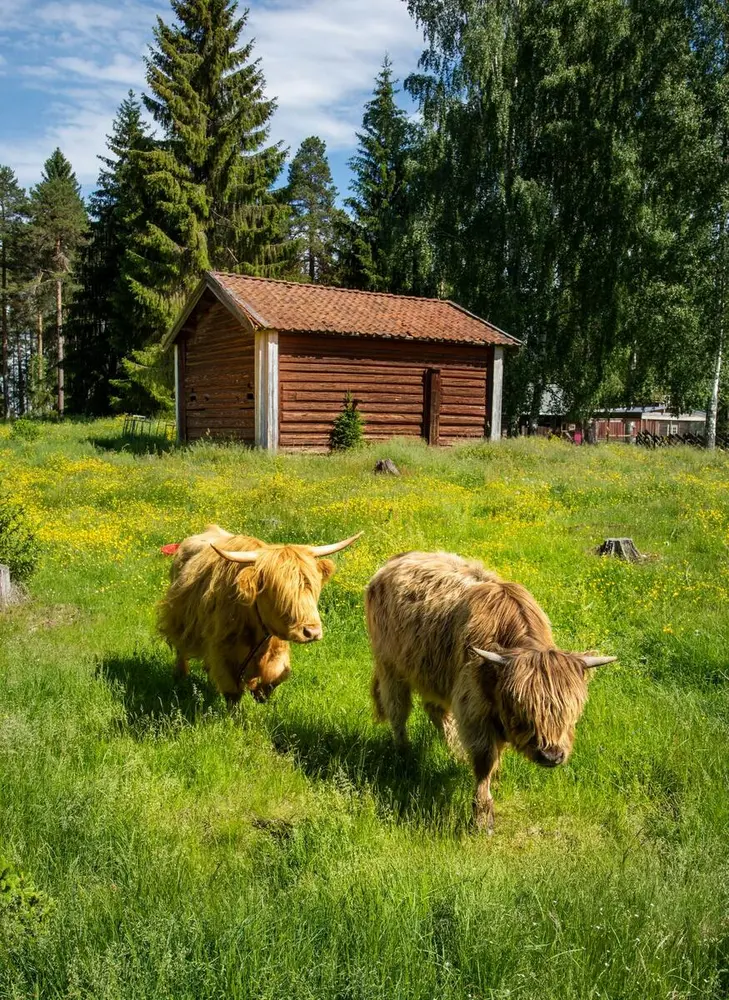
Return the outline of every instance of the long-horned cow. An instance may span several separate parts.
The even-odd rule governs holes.
[[[246,689],[258,700],[264,700],[290,673],[289,642],[308,643],[322,639],[323,631],[317,604],[323,583],[334,573],[335,564],[327,557],[349,546],[359,535],[327,546],[271,545],[252,537],[234,535],[213,524],[202,533],[185,539],[175,550],[168,591],[158,606],[159,629],[177,653],[177,671],[187,675],[191,658],[201,659],[213,682],[231,705],[238,702]]]
[[[421,696],[428,716],[451,744],[456,742],[456,732],[475,772],[474,818],[478,827],[493,832],[493,800],[489,783],[508,744],[535,763],[551,768],[566,761],[572,749],[576,725],[587,699],[587,685],[591,669],[617,658],[567,652],[556,648],[547,616],[524,586],[503,580],[478,562],[445,553],[413,552],[394,557],[371,579],[366,592],[367,623],[374,657],[372,693],[377,720],[390,722],[396,743],[406,744],[406,726],[414,692]]]

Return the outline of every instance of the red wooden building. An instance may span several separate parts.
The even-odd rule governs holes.
[[[519,341],[451,302],[358,291],[208,272],[165,339],[165,346],[174,345],[178,435],[182,441],[208,436],[238,439],[265,448],[325,448],[348,389],[358,402],[368,440],[377,440],[396,435],[421,436],[433,444],[447,444],[463,438],[500,438],[504,349],[519,347]]]

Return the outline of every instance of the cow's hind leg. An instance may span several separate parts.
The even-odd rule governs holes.
[[[175,667],[175,675],[181,678],[188,676],[190,669],[188,660],[183,653],[177,650],[177,655]]]
[[[378,667],[375,671],[372,684],[372,694],[375,707],[376,717],[381,721],[388,721],[392,729],[396,745],[403,747],[408,744],[406,725],[412,706],[412,696],[409,684],[389,671]]]
[[[457,756],[464,757],[464,751],[459,738],[457,726],[454,716],[448,710],[437,704],[423,700],[423,707],[430,720],[451,751]]]

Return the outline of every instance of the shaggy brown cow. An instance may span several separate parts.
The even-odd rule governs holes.
[[[177,671],[187,675],[189,658],[201,658],[212,680],[231,705],[236,703],[247,688],[259,700],[264,700],[290,673],[288,642],[307,643],[322,639],[322,625],[317,606],[322,585],[333,573],[336,565],[326,557],[350,545],[359,535],[328,546],[269,545],[253,537],[235,536],[212,524],[201,534],[184,539],[175,553],[168,592],[158,607],[159,629],[177,653]]]
[[[366,591],[367,622],[375,663],[371,688],[377,720],[390,722],[397,744],[404,745],[413,690],[422,697],[426,713],[453,746],[456,734],[471,760],[476,779],[474,815],[478,828],[493,832],[493,800],[489,786],[503,750],[508,744],[534,762],[551,768],[565,761],[571,752],[576,724],[586,701],[589,669],[616,659],[563,652],[555,647],[549,621],[530,593],[521,585],[504,581],[475,561],[467,561],[453,554],[412,552],[392,558],[372,579]]]

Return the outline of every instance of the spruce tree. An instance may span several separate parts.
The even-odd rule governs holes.
[[[410,209],[409,181],[411,148],[414,136],[406,115],[396,102],[397,93],[390,60],[387,56],[377,77],[372,99],[365,106],[361,131],[357,133],[358,149],[350,164],[354,176],[351,186],[353,196],[345,202],[353,215],[347,241],[348,248],[344,279],[347,284],[368,290],[397,292],[411,290],[405,251]]]
[[[58,416],[63,417],[65,410],[64,357],[64,304],[68,300],[77,253],[83,241],[87,227],[87,216],[80,189],[71,165],[60,150],[56,149],[44,166],[41,182],[32,190],[30,202],[33,246],[39,270],[44,277],[52,280],[55,285],[56,366],[56,404]]]
[[[336,206],[337,191],[333,181],[326,153],[326,144],[317,137],[309,137],[303,141],[289,168],[286,198],[291,209],[290,237],[297,243],[301,272],[311,283],[333,281],[336,265],[336,224],[342,212]]]
[[[151,93],[143,100],[163,132],[162,141],[152,150],[137,154],[143,177],[148,223],[131,255],[136,268],[132,286],[141,303],[156,315],[162,329],[185,294],[206,267],[273,276],[291,270],[291,255],[284,241],[288,209],[270,189],[282,167],[286,152],[278,145],[266,145],[275,103],[264,96],[265,83],[258,61],[252,60],[252,40],[240,45],[248,14],[238,15],[234,0],[173,0],[172,7],[178,22],[170,25],[158,18],[153,49],[147,63],[147,78]]]
[[[0,166],[0,323],[2,339],[2,416],[8,418],[10,398],[9,371],[9,337],[11,296],[18,286],[20,262],[20,250],[19,246],[22,225],[26,216],[27,206],[26,193],[18,183],[14,173],[9,167]]]
[[[137,154],[152,149],[153,142],[143,121],[140,103],[131,90],[120,106],[107,139],[108,156],[102,156],[97,188],[90,200],[91,225],[88,242],[81,252],[78,273],[79,289],[73,300],[67,325],[70,347],[67,366],[71,387],[71,404],[74,411],[97,415],[108,412],[110,401],[110,382],[118,376],[122,358],[145,345],[158,332],[153,319],[141,306],[130,285],[128,256],[144,226],[145,206],[142,199]]]

